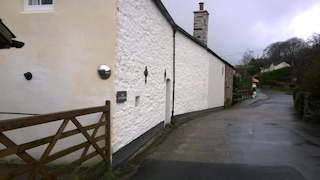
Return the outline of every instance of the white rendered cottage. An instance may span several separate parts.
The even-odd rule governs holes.
[[[288,67],[292,66],[291,65],[285,62],[278,62],[276,63],[271,63],[271,64],[270,66],[266,66],[261,69],[261,71],[262,73],[267,72],[268,72],[284,68]]]
[[[111,142],[113,165],[117,166],[125,161],[154,135],[164,128],[164,125],[173,121],[177,122],[187,117],[211,111],[217,108],[222,108],[232,89],[232,79],[226,77],[232,75],[232,66],[209,49],[206,44],[208,24],[197,23],[201,28],[197,27],[193,37],[176,24],[160,0],[99,0],[95,1],[61,0],[51,0],[38,4],[25,0],[6,0],[1,2],[0,11],[0,19],[26,44],[20,49],[0,50],[0,120],[22,117],[32,114],[41,114],[102,105],[109,99],[111,103]],[[25,133],[19,141],[23,142],[25,137],[46,136],[47,129],[35,129]],[[100,65],[107,65],[112,73],[108,79],[101,79],[97,70]],[[202,3],[199,10],[194,12],[196,21],[201,17],[205,18],[203,22],[208,22],[209,13],[205,10]],[[120,101],[117,101],[117,93],[127,96]],[[31,79],[26,79],[26,73],[33,75]],[[70,161],[66,158],[60,163]]]

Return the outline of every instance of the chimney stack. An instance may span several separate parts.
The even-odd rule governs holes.
[[[199,4],[199,11],[194,11],[194,29],[193,36],[206,45],[207,45],[208,33],[208,23],[209,13],[205,10],[204,9],[204,4],[205,3],[201,2]]]

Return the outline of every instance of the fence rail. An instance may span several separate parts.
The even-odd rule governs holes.
[[[233,98],[234,102],[238,102],[240,100],[245,99],[252,98],[252,93],[253,93],[252,89],[247,89],[243,90],[239,90],[233,93]]]
[[[81,177],[88,177],[97,169],[103,169],[110,168],[110,103],[108,100],[104,106],[95,107],[69,111],[48,114],[22,118],[0,121],[0,143],[6,148],[0,149],[0,160],[12,155],[16,155],[26,163],[24,164],[20,164],[18,167],[4,172],[0,170],[0,175],[1,179],[10,179],[21,176],[26,177],[29,179],[38,179],[39,177],[43,179],[53,179],[58,177],[62,174],[72,169],[74,170],[72,174]],[[56,134],[20,144],[18,144],[5,133],[11,130],[10,135],[15,134],[20,128],[28,128],[37,125],[50,124],[48,123],[62,121],[61,126],[57,129]],[[54,153],[51,153],[58,141],[67,138],[72,141],[71,137],[77,134],[82,134],[85,138],[85,142],[62,149]],[[51,162],[80,150],[83,150],[79,158],[67,164],[59,166],[59,168],[54,170],[48,170],[47,165]],[[98,155],[103,159],[91,167],[79,173],[78,172],[82,163]],[[84,120],[86,115],[96,114],[101,112],[101,117],[92,124],[84,126],[80,123]],[[47,144],[47,146],[44,152],[39,158],[33,157],[26,151]],[[72,124],[77,128],[71,130],[65,131],[67,126],[70,122]],[[101,127],[103,132],[102,135],[97,136],[98,132]],[[46,129],[37,129],[37,131],[46,131]],[[89,152],[89,147],[93,147],[93,151]],[[101,141],[104,140],[104,143],[99,143],[100,147],[97,142]],[[94,131],[89,135],[88,131]],[[81,115],[81,120],[78,119]]]

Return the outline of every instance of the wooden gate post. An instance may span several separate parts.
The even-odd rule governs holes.
[[[108,158],[108,169],[111,169],[112,168],[111,161],[111,122],[110,117],[111,113],[110,112],[111,108],[110,105],[110,101],[106,101],[106,109],[105,122],[106,120],[105,132],[107,136],[105,140],[105,146],[107,147],[106,151],[106,155]]]

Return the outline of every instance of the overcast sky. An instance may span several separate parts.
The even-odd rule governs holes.
[[[204,9],[209,12],[209,21],[208,44],[209,48],[233,65],[239,64],[243,52],[247,52],[247,49],[255,50],[255,56],[262,54],[262,50],[266,48],[271,43],[279,41],[284,41],[290,38],[295,37],[306,39],[314,33],[320,33],[320,0],[161,0],[176,23],[185,30],[192,35],[193,33],[193,11],[199,10],[199,2],[204,2]]]

